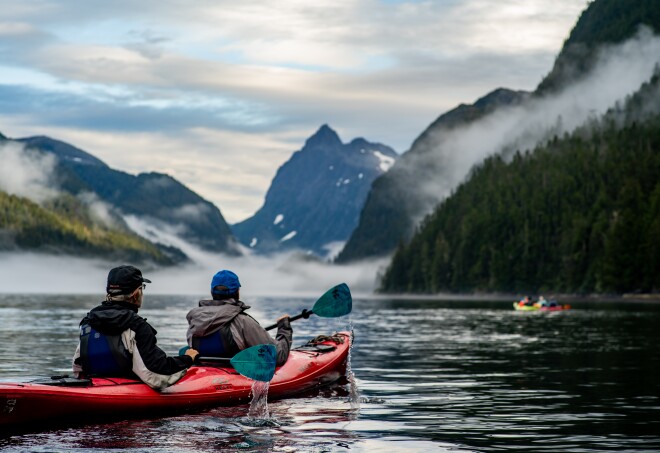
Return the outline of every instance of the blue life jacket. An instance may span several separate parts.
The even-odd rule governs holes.
[[[124,346],[120,335],[106,335],[99,332],[86,323],[80,327],[80,355],[83,371],[86,376],[123,377],[134,377],[132,370],[132,356]]]
[[[192,348],[196,349],[202,357],[222,357],[231,358],[239,352],[239,349],[231,333],[229,324],[226,324],[214,333],[202,337],[192,336]]]

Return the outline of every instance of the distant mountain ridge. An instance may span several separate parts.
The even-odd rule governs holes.
[[[180,250],[160,244],[154,244],[132,232],[120,224],[110,227],[99,221],[85,204],[72,195],[61,195],[41,205],[27,199],[0,191],[0,251],[32,251],[46,253],[60,253],[88,257],[100,257],[110,260],[128,260],[139,263],[146,262],[169,266],[187,259]]]
[[[237,238],[244,244],[259,253],[270,253],[285,250],[298,249],[311,252],[320,256],[331,254],[331,244],[345,241],[357,224],[359,214],[374,179],[387,171],[398,157],[395,151],[386,145],[369,142],[359,137],[344,145],[336,132],[325,124],[308,139],[302,149],[294,153],[290,159],[279,168],[266,195],[264,205],[250,218],[234,225],[232,229]]]
[[[113,223],[122,230],[129,231],[127,224],[123,220],[122,216],[134,216],[149,224],[158,226],[171,231],[181,238],[206,250],[234,254],[238,253],[237,246],[229,228],[218,208],[192,191],[169,175],[157,173],[145,173],[134,176],[111,168],[101,160],[82,150],[64,142],[43,136],[15,139],[1,139],[4,143],[15,142],[25,146],[25,152],[38,153],[56,156],[56,166],[53,176],[58,190],[80,199],[89,198],[89,193],[111,208],[110,214],[114,216]],[[160,244],[160,248],[171,253],[179,260],[183,256],[182,252]],[[159,241],[158,237],[150,237],[148,240]],[[90,253],[96,249],[87,247]]]
[[[67,143],[44,136],[35,136],[31,137],[14,139],[17,142],[22,143],[28,147],[51,153],[57,156],[60,160],[78,165],[84,164],[104,167],[109,168],[104,162],[88,153],[74,146]]]

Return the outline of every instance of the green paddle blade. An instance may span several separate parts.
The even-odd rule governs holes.
[[[235,370],[242,375],[257,381],[269,382],[272,378],[274,374],[276,365],[276,349],[275,345],[269,344],[261,344],[243,350],[236,354],[230,361]]]
[[[348,286],[344,282],[330,289],[317,300],[312,309],[315,314],[321,317],[330,318],[340,317],[350,313],[352,310],[352,297]]]

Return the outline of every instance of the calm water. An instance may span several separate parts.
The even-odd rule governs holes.
[[[316,335],[352,326],[356,336],[351,363],[360,391],[360,407],[351,404],[348,388],[333,388],[315,395],[269,403],[271,420],[247,419],[248,405],[213,409],[197,414],[72,428],[0,439],[0,449],[7,451],[78,451],[124,449],[135,451],[207,451],[214,450],[308,452],[365,451],[544,451],[549,452],[660,451],[660,306],[651,304],[574,303],[571,311],[550,313],[512,311],[510,302],[479,302],[356,300],[351,319],[335,320],[312,318],[294,323],[294,341],[297,345]],[[78,321],[97,301],[91,296],[0,296],[0,380],[22,380],[69,371],[69,361],[75,347]],[[142,313],[159,332],[159,345],[174,354],[185,339],[185,314],[197,298],[147,296]],[[313,305],[313,300],[256,299],[251,301],[253,315],[265,324],[284,312],[294,314]]]

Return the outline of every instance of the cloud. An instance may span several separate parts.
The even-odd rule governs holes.
[[[53,156],[24,149],[23,145],[13,142],[0,142],[0,181],[0,190],[10,194],[26,198],[38,203],[46,201],[58,195],[58,191],[54,188],[53,177],[56,161]]]
[[[489,155],[499,152],[509,155],[516,150],[533,149],[538,143],[565,132],[571,132],[591,119],[598,118],[617,103],[637,91],[644,82],[650,79],[660,61],[660,37],[655,36],[647,29],[642,29],[635,37],[620,45],[607,47],[600,52],[596,65],[588,76],[569,86],[557,94],[541,98],[533,98],[517,107],[502,108],[465,127],[432,133],[426,146],[428,153],[418,153],[400,161],[414,170],[431,166],[442,174],[422,186],[432,203],[419,216],[425,215],[466,177],[472,167]]]
[[[377,272],[387,264],[384,260],[341,266],[314,261],[310,262],[298,256],[285,254],[267,258],[257,256],[231,257],[209,254],[201,261],[176,269],[159,269],[152,272],[155,292],[181,294],[197,293],[207,295],[211,278],[216,271],[223,269],[231,269],[239,275],[242,284],[241,295],[247,299],[254,296],[275,296],[290,295],[318,297],[329,288],[345,281],[355,295],[366,295],[374,292]]]
[[[88,209],[91,217],[94,222],[103,226],[114,229],[124,225],[119,225],[117,214],[113,209],[112,206],[99,199],[95,193],[89,192],[83,192],[77,195],[77,197]]]
[[[36,203],[40,204],[62,195],[55,180],[57,160],[53,154],[43,153],[27,148],[23,144],[12,141],[8,141],[0,144],[0,191],[28,199]],[[100,200],[96,194],[89,192],[82,192],[76,196],[82,204],[86,206],[93,221],[106,227],[113,228],[119,227],[116,216],[111,206]]]
[[[227,221],[233,223],[251,216],[262,204],[267,190],[278,166],[285,162],[307,137],[313,133],[315,129],[278,133],[261,133],[247,134],[239,131],[206,129],[202,128],[171,136],[167,132],[119,134],[91,132],[74,129],[45,128],[40,132],[72,144],[98,157],[112,167],[134,174],[146,169],[175,176],[181,182],[218,206]],[[13,122],[10,129],[30,131],[22,123]],[[155,149],[160,151],[154,155],[150,152]],[[4,120],[0,114],[0,124]]]
[[[375,274],[387,264],[385,260],[376,261],[345,266],[339,266],[302,260],[297,257],[283,255],[272,259],[253,257],[233,257],[207,254],[205,261],[169,268],[152,268],[148,266],[140,267],[144,275],[152,281],[147,290],[147,294],[196,295],[201,298],[208,297],[211,278],[219,269],[231,269],[239,275],[242,285],[241,293],[243,299],[248,301],[255,296],[268,297],[289,296],[317,298],[329,288],[343,282],[347,283],[355,297],[372,294],[375,287]],[[122,263],[110,262],[99,259],[85,259],[69,256],[42,255],[31,253],[0,253],[0,293],[26,293],[77,294],[98,294],[99,300],[103,298],[108,270]],[[37,280],[33,279],[35,274],[41,277]]]
[[[144,30],[142,31],[130,31],[129,33],[131,40],[124,46],[128,49],[138,52],[143,57],[149,59],[157,59],[161,57],[163,53],[163,44],[171,40],[166,37],[157,35],[157,34],[149,30]]]
[[[347,137],[361,136],[405,151],[425,126],[441,112],[478,97],[500,85],[529,90],[542,79],[585,1],[507,0],[495,3],[482,0],[456,0],[439,2],[356,0],[308,3],[297,0],[240,2],[203,0],[192,4],[177,0],[133,2],[83,2],[44,0],[22,6],[10,5],[2,11],[8,36],[0,37],[0,112],[4,133],[32,135],[47,133],[57,138],[86,137],[85,143],[71,142],[92,152],[106,147],[111,134],[124,144],[103,156],[115,155],[118,169],[137,172],[167,169],[175,177],[197,187],[232,219],[244,218],[260,203],[285,149],[288,154],[300,148],[308,134],[327,122]],[[225,187],[205,176],[208,171],[183,156],[187,151],[217,169],[228,167],[242,176]],[[205,141],[212,137],[228,140],[211,146]],[[136,148],[128,144],[132,139],[140,143]]]
[[[171,210],[171,215],[173,219],[198,221],[208,217],[211,212],[211,208],[208,204],[198,203],[196,204],[189,204],[181,206]]]
[[[325,116],[348,115],[360,100],[405,110],[413,104],[429,114],[428,99],[435,99],[433,114],[493,88],[493,70],[512,67],[513,60],[523,53],[531,62],[546,61],[547,65],[518,65],[517,74],[536,73],[521,89],[535,83],[549,66],[580,6],[578,2],[566,0],[552,9],[542,0],[499,2],[497,7],[475,0],[456,2],[418,2],[387,5],[374,1],[309,2],[289,1],[279,4],[263,1],[245,3],[201,2],[181,8],[180,2],[141,2],[140,6],[123,9],[122,2],[110,6],[93,1],[83,6],[68,2],[44,2],[48,15],[32,12],[16,15],[35,29],[52,36],[48,42],[22,53],[16,64],[28,66],[72,84],[86,84],[89,97],[106,87],[123,87],[127,98],[108,99],[108,104],[147,101],[148,94],[184,120],[187,116],[177,111],[181,102],[205,112],[201,99],[219,100],[233,110],[251,111],[276,128],[280,108],[287,123],[316,115],[315,125],[325,122]],[[459,87],[467,84],[473,89],[467,97],[450,94],[446,86]],[[81,24],[97,28],[78,33],[66,31]],[[526,32],[526,39],[493,39]],[[530,46],[539,35],[550,36],[542,45]],[[103,126],[108,119],[93,116],[89,122]],[[144,46],[158,46],[156,59],[151,51],[145,51]],[[125,125],[132,124],[141,112],[126,118]],[[161,27],[153,27],[154,17],[160,18]],[[115,17],[115,21],[100,21],[100,17]],[[387,141],[400,148],[400,139]],[[409,131],[405,140],[409,143],[414,138]],[[508,80],[499,80],[496,85],[506,85]],[[480,77],[477,85],[467,81]],[[368,115],[355,115],[356,121]],[[492,63],[482,58],[488,54]]]
[[[340,266],[318,261],[296,253],[286,253],[268,257],[252,255],[250,250],[242,247],[243,257],[228,256],[206,252],[179,237],[174,229],[157,225],[135,216],[127,216],[126,220],[132,230],[149,239],[179,248],[191,259],[191,263],[174,268],[153,269],[154,292],[187,294],[198,291],[207,292],[210,279],[215,272],[222,269],[231,269],[239,275],[243,286],[241,294],[248,295],[270,296],[277,295],[319,295],[327,289],[343,281],[347,283],[355,293],[370,294],[375,289],[377,272],[385,266],[386,260],[377,260],[344,266]]]

